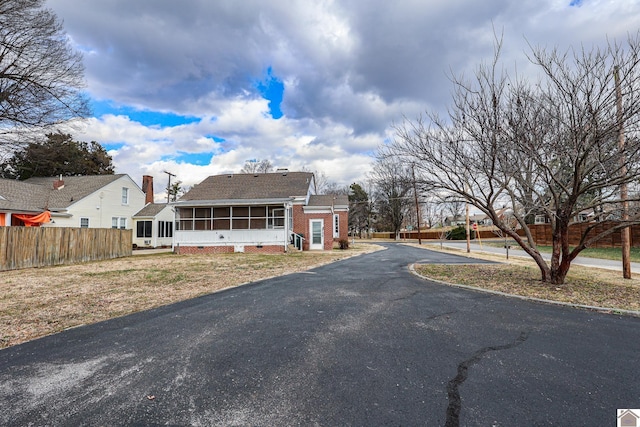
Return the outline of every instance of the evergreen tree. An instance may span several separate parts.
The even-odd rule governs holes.
[[[101,145],[94,141],[89,143],[74,141],[71,134],[57,133],[47,134],[47,139],[42,142],[33,142],[15,153],[13,157],[2,164],[2,177],[24,180],[32,177],[53,176],[96,175],[113,174],[114,170],[111,157]]]

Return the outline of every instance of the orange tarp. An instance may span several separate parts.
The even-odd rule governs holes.
[[[33,226],[37,227],[44,223],[50,222],[50,218],[51,216],[49,210],[36,215],[17,214],[11,215],[24,222],[25,226],[29,227]]]
[[[3,213],[0,213],[0,226],[5,226],[5,215],[7,214]]]

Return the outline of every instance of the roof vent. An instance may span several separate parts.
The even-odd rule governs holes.
[[[282,173],[283,176],[286,176],[289,171],[288,168],[278,168],[276,171],[276,173]]]

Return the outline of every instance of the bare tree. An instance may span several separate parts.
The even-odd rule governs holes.
[[[349,186],[343,186],[333,181],[331,181],[325,172],[320,170],[316,170],[314,171],[304,166],[301,170],[303,172],[309,172],[314,174],[313,188],[314,194],[323,195],[349,195]]]
[[[428,228],[432,228],[437,225],[439,219],[439,211],[438,206],[433,197],[428,197],[422,196],[420,202],[420,212],[421,218],[424,223]]]
[[[377,219],[377,226],[382,229],[387,229],[394,232],[396,240],[398,239],[400,230],[407,214],[413,205],[413,197],[411,197],[413,189],[413,182],[411,170],[411,166],[404,163],[394,156],[386,156],[382,153],[380,153],[374,165],[370,178],[375,187],[374,191],[377,204],[376,209],[378,214]]]
[[[3,0],[0,4],[0,145],[26,143],[26,136],[35,133],[41,135],[54,126],[74,118],[85,117],[89,114],[88,101],[83,95],[84,81],[84,70],[81,54],[73,50],[60,21],[51,10],[43,9],[44,0]]]
[[[266,159],[260,160],[253,159],[251,160],[247,160],[242,168],[240,173],[247,174],[263,173],[267,173],[272,172],[274,168],[270,160]]]
[[[442,211],[446,213],[444,220],[446,221],[448,216],[450,219],[450,226],[454,221],[459,221],[464,218],[465,206],[466,202],[457,195],[440,195],[440,203]]]
[[[539,82],[533,83],[511,76],[499,65],[500,40],[492,63],[478,66],[472,81],[453,77],[454,88],[452,104],[446,118],[432,112],[414,121],[406,120],[396,128],[397,138],[390,152],[416,162],[433,187],[460,196],[486,214],[498,228],[517,242],[537,262],[543,281],[562,285],[573,260],[582,250],[601,238],[629,225],[639,223],[640,217],[635,215],[603,232],[595,233],[596,223],[587,226],[573,249],[569,245],[569,226],[573,218],[581,212],[589,210],[609,215],[620,206],[619,186],[636,180],[640,173],[640,38],[628,38],[626,45],[612,43],[603,49],[557,51],[531,47],[529,59],[541,71]],[[550,263],[545,261],[537,248],[529,227],[533,214],[547,215],[551,223],[553,249]],[[506,200],[513,209],[513,216],[525,234],[522,238],[497,212]],[[616,92],[614,82],[614,67],[619,70],[621,91],[624,97],[623,108],[616,115]],[[627,144],[620,150],[617,141],[622,128],[628,136]]]

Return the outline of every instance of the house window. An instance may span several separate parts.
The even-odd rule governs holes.
[[[267,206],[254,206],[250,208],[250,229],[267,229]]]
[[[179,217],[178,226],[180,230],[193,230],[193,208],[179,208],[178,213]]]
[[[334,214],[333,217],[333,221],[334,225],[333,230],[333,236],[334,238],[338,238],[339,236],[339,216],[338,214]]]
[[[544,215],[536,215],[535,218],[535,224],[542,224],[546,223],[546,216]]]
[[[124,205],[128,205],[129,203],[129,189],[125,187],[123,187],[122,190],[122,204]]]
[[[160,221],[158,222],[159,228],[159,237],[172,237],[173,235],[173,223],[170,221]]]
[[[279,228],[284,228],[285,222],[284,208],[268,207],[268,229]]]
[[[249,229],[249,223],[250,217],[249,213],[250,209],[247,205],[242,207],[232,207],[232,229],[240,230]]]
[[[136,237],[139,238],[151,238],[152,236],[152,221],[137,221],[137,226]]]
[[[83,228],[89,228],[89,218],[80,218],[80,227]]]
[[[111,228],[115,229],[119,228],[122,229],[126,229],[126,218],[124,217],[112,217],[112,224]]]
[[[231,224],[230,220],[231,216],[231,207],[214,207],[213,210],[213,230],[231,230]]]
[[[212,208],[194,208],[194,230],[211,230],[212,226],[211,225],[212,221],[211,214]]]

